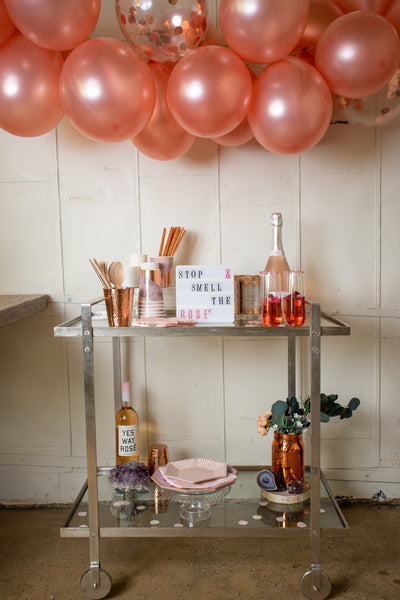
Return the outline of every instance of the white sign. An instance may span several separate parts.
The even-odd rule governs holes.
[[[232,267],[203,265],[178,265],[176,269],[176,307],[178,319],[186,319],[201,322],[225,323],[234,321],[234,275]]]

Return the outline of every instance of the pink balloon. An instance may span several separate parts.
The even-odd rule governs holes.
[[[15,30],[15,26],[10,17],[4,4],[4,0],[0,0],[0,46],[8,39],[9,39]]]
[[[136,136],[131,139],[134,144],[144,155],[157,160],[168,160],[175,159],[186,153],[193,144],[196,138],[181,127],[176,121],[169,110],[166,97],[166,88],[173,65],[166,63],[162,63],[150,62],[148,65],[155,82],[157,96],[154,110],[150,119],[141,132]]]
[[[310,0],[310,6],[308,22],[299,42],[296,46],[296,49],[303,49],[313,56],[315,53],[316,45],[322,34],[331,22],[343,14],[343,11],[335,4],[329,0]]]
[[[91,34],[97,22],[100,10],[101,0],[5,0],[6,7],[12,20],[25,37],[39,46],[52,50],[67,50],[76,46]]]
[[[33,44],[21,35],[13,37],[0,48],[0,127],[12,134],[24,137],[32,137],[42,135],[48,132],[58,125],[64,114],[59,95],[59,80],[63,62],[61,55],[57,52],[47,50]]]
[[[326,82],[317,70],[306,62],[294,57],[288,57],[264,68],[258,77],[254,85],[252,101],[248,113],[249,122],[256,138],[261,145],[270,151],[280,154],[293,154],[303,152],[318,143],[325,133],[329,125],[332,111],[332,97]]]
[[[309,8],[309,0],[248,0],[220,0],[219,9],[219,21],[222,33],[229,47],[240,55],[244,59],[257,64],[271,63],[284,57],[296,46],[306,26]]]
[[[394,0],[385,16],[385,17],[395,28],[399,36],[400,36],[400,0]]]
[[[126,39],[133,44],[135,48],[151,60],[159,62],[175,62],[197,47],[204,38],[207,26],[207,0],[170,0],[166,1],[154,0],[139,1],[135,0],[115,0],[117,17],[120,28]]]
[[[387,123],[392,120],[400,114],[400,68],[398,68],[388,84],[381,90],[375,94],[365,98],[357,99],[347,99],[336,96],[334,101],[336,118],[342,121],[344,120],[352,124],[356,124],[366,126],[379,126]]]
[[[390,4],[392,0],[334,0],[342,9],[346,13],[357,11],[369,11],[378,13],[382,15],[384,14]]]
[[[330,24],[318,41],[315,57],[315,65],[325,78],[331,90],[337,95],[349,98],[358,98],[371,95],[380,90],[392,77],[400,61],[400,40],[393,26],[383,17],[373,12],[356,12],[343,15]]]
[[[97,141],[118,142],[129,139],[141,131],[149,119],[154,109],[156,92],[154,81],[148,66],[142,58],[125,43],[111,38],[94,38],[84,42],[74,49],[65,61],[60,80],[60,88],[61,100],[66,114],[76,128],[86,136]]]
[[[241,59],[230,49],[218,46],[206,46],[194,50],[176,64],[171,74],[167,88],[167,99],[169,107],[174,117],[183,128],[196,136],[214,138],[225,134],[237,127],[245,116],[249,105],[252,89],[251,77],[248,69]]]
[[[222,46],[223,44],[223,40],[221,35],[217,27],[209,20],[205,36],[203,40],[199,46],[213,45]]]
[[[232,147],[238,146],[246,143],[251,140],[254,136],[253,132],[248,122],[247,115],[238,126],[233,130],[222,136],[212,138],[212,140],[220,145]]]

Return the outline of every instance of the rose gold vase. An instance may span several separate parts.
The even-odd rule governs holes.
[[[301,433],[285,434],[274,431],[274,439],[272,443],[272,464],[271,469],[275,477],[277,488],[281,490],[286,489],[286,484],[291,480],[299,480],[304,483],[304,446]]]

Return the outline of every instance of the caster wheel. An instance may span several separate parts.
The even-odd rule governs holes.
[[[300,585],[299,583],[300,590],[305,597],[310,600],[325,600],[329,596],[331,589],[331,583],[328,575],[324,571],[320,570],[320,584],[319,588],[313,587],[312,580],[312,571],[310,570],[304,573],[300,580]]]
[[[97,587],[93,587],[92,578],[92,572],[90,569],[83,574],[81,578],[80,585],[82,593],[88,598],[94,600],[101,600],[107,596],[111,589],[111,578],[109,574],[103,569],[99,568],[99,584]]]

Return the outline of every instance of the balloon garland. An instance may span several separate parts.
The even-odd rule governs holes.
[[[116,17],[126,42],[107,37],[89,39],[99,18],[101,0],[0,0],[0,127],[11,134],[26,137],[42,135],[55,127],[65,115],[82,134],[94,140],[113,143],[130,139],[141,152],[157,160],[175,159],[187,152],[197,137],[209,138],[222,145],[237,146],[255,138],[264,147],[274,153],[287,154],[303,152],[317,144],[325,134],[331,120],[333,107],[340,120],[366,126],[382,125],[400,114],[400,0],[279,0],[240,0],[219,0],[219,23],[222,34],[208,18],[207,0],[116,0]]]

